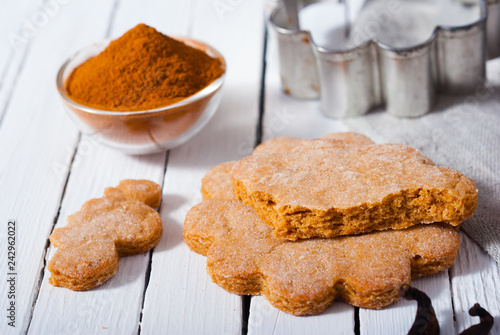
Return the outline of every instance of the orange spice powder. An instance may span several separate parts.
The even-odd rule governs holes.
[[[167,106],[190,96],[203,89],[223,74],[224,70],[221,60],[211,57],[202,51],[191,47],[181,42],[162,34],[153,28],[143,24],[139,24],[119,38],[111,42],[107,48],[98,55],[90,59],[75,69],[64,83],[70,98],[81,105],[103,110],[118,111],[135,111],[152,109]]]

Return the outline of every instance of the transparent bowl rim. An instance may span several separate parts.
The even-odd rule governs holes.
[[[188,97],[173,104],[152,109],[133,111],[112,111],[99,109],[83,105],[76,102],[69,97],[65,88],[63,75],[70,62],[72,61],[78,56],[92,47],[107,46],[112,40],[106,40],[89,45],[81,49],[69,57],[62,65],[57,73],[56,82],[57,88],[59,93],[65,102],[72,106],[72,107],[91,114],[115,116],[119,117],[126,116],[152,114],[160,112],[164,112],[188,105],[204,98],[217,91],[223,84],[227,71],[226,62],[222,54],[210,45],[188,37],[180,36],[175,36],[171,37],[184,42],[191,42],[205,47],[209,54],[213,55],[222,62],[222,67],[224,68],[224,72],[214,81],[200,91]],[[176,111],[171,114],[174,114],[181,111]]]

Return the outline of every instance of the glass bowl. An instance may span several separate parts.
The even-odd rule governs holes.
[[[94,44],[81,50],[68,59],[61,67],[57,75],[57,87],[66,110],[81,131],[94,137],[96,141],[110,147],[128,154],[146,154],[160,152],[181,145],[202,129],[214,114],[220,102],[222,95],[222,87],[225,77],[225,72],[217,79],[202,90],[185,99],[164,107],[140,111],[132,111],[128,112],[100,110],[77,103],[70,98],[64,85],[66,80],[74,69],[106,48],[110,41]],[[220,53],[210,46],[186,37],[174,37],[192,47],[202,50],[212,57],[219,59],[225,70],[226,66],[224,58]]]

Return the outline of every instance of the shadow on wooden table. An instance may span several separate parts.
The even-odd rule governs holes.
[[[182,240],[183,226],[183,221],[179,223],[177,219],[171,217],[172,212],[183,211],[181,212],[187,211],[190,201],[186,198],[182,196],[174,194],[163,194],[162,203],[160,214],[162,219],[164,231],[161,241],[155,248],[155,252],[162,252],[173,248],[179,244],[184,242]]]

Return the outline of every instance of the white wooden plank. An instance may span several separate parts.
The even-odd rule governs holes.
[[[79,134],[65,115],[55,87],[55,75],[64,58],[74,51],[77,44],[84,45],[102,37],[106,29],[106,22],[111,9],[110,3],[98,1],[68,3],[32,40],[27,58],[0,129],[0,191],[0,212],[4,218],[18,219],[17,236],[17,271],[18,275],[16,305],[16,328],[7,327],[6,322],[0,323],[0,333],[7,334],[24,332],[28,326],[32,310],[33,300],[38,290],[40,272],[43,262],[45,245],[58,210],[70,160]],[[0,249],[2,253],[1,266],[4,270],[5,238],[0,240]],[[6,301],[6,285],[0,285],[0,292],[2,302]]]
[[[468,310],[477,302],[490,313],[495,319],[494,327],[489,334],[500,334],[500,270],[497,263],[474,242],[469,238],[465,234],[461,233],[461,245],[457,259],[451,270],[455,313],[457,329],[457,334],[474,324],[479,323],[479,317],[472,317],[468,314]]]
[[[226,57],[228,69],[222,102],[215,116],[201,132],[186,144],[170,152],[165,180],[165,193],[161,211],[167,234],[153,254],[150,282],[146,293],[141,330],[141,334],[156,334],[160,328],[164,333],[181,334],[239,334],[241,330],[241,298],[226,292],[213,283],[206,272],[206,258],[189,251],[182,239],[182,229],[185,216],[188,210],[200,201],[201,178],[213,166],[223,162],[240,158],[245,155],[247,146],[252,150],[258,115],[258,102],[263,30],[262,9],[260,2],[243,2],[221,17],[215,11],[213,2],[200,1],[196,7],[193,36],[214,46]]]
[[[2,9],[2,21],[0,27],[0,50],[3,50],[0,54],[0,68],[3,68],[3,65],[7,63],[9,58],[11,57],[10,53],[11,49],[26,43],[28,42],[31,36],[36,34],[31,34],[30,23],[33,24],[33,16],[39,8],[39,4],[35,1],[29,0],[10,1],[6,0],[0,0],[0,5]],[[1,82],[4,79],[0,79]]]
[[[279,335],[298,334],[304,334],[307,329],[307,334],[325,334],[332,333],[333,329],[335,334],[354,334],[355,320],[352,306],[343,303],[337,302],[333,304],[322,313],[316,316],[298,317],[285,313],[273,307],[262,297],[253,297],[251,301],[250,316],[248,324],[248,335],[267,334]]]
[[[32,23],[33,15],[38,12],[38,4],[34,1],[29,0],[11,1],[2,0],[0,3],[1,11],[9,15],[2,15],[2,22],[0,25],[0,60],[0,120],[1,120],[18,74],[19,69],[22,65],[25,53],[30,40],[27,36],[31,36],[31,31],[28,26]]]
[[[121,258],[119,272],[101,287],[85,292],[76,292],[63,288],[54,287],[48,283],[50,272],[46,269],[29,329],[29,334],[53,334],[57,333],[74,334],[94,334],[111,332],[117,334],[137,334],[139,325],[147,269],[149,264],[149,253]],[[123,179],[148,179],[162,185],[166,153],[140,157],[127,156],[104,147],[90,137],[84,137],[79,145],[61,208],[61,212],[56,227],[66,226],[66,217],[78,210],[85,201],[92,198],[101,197],[106,186],[115,186]],[[51,247],[48,258],[52,257],[56,249]],[[54,320],[64,320],[64,322],[54,322]]]
[[[415,319],[415,315],[417,308],[417,303],[413,301],[401,300],[383,309],[379,310],[360,309],[360,334],[384,334],[406,334],[410,329]],[[442,334],[455,334],[451,293],[450,289],[448,271],[443,271],[438,274],[413,280],[411,285],[426,293],[431,299],[440,327]]]

